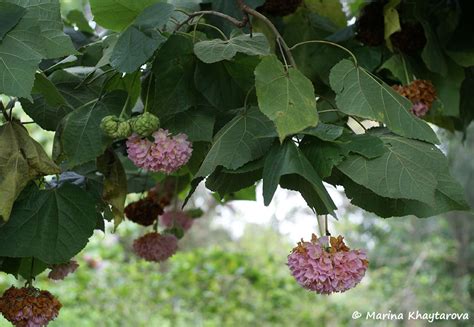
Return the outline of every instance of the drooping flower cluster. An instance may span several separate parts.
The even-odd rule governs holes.
[[[384,40],[384,13],[383,15],[384,4],[380,1],[372,1],[363,7],[355,25],[356,35],[356,39],[365,44],[369,46],[379,46],[383,44]]]
[[[145,235],[134,241],[133,245],[133,249],[136,254],[147,261],[161,262],[166,260],[176,253],[178,240],[174,235],[166,234],[160,234],[156,232],[152,232]]]
[[[48,275],[48,279],[49,278],[53,280],[62,280],[68,275],[76,271],[79,266],[79,265],[76,261],[72,260],[64,264],[54,265]]]
[[[423,26],[418,22],[401,22],[401,30],[396,32],[392,34],[390,38],[393,46],[399,50],[403,53],[410,54],[415,54],[421,51],[425,47],[427,40],[424,31]]]
[[[173,173],[188,162],[192,153],[192,145],[187,139],[187,135],[181,133],[172,137],[168,130],[160,129],[152,134],[154,140],[153,142],[146,138],[142,138],[135,134],[128,138],[127,143],[128,156],[136,166],[145,169],[156,172],[163,172],[169,174]]]
[[[180,228],[184,231],[186,231],[190,229],[193,223],[193,219],[183,211],[169,211],[165,213],[160,217],[160,221],[163,226],[167,228],[171,228],[176,227]]]
[[[262,11],[268,14],[275,16],[286,16],[291,14],[295,12],[302,3],[302,0],[266,0],[263,6],[259,7],[258,10]]]
[[[129,204],[125,209],[125,214],[128,219],[134,222],[143,226],[151,226],[157,219],[159,215],[163,214],[163,210],[162,206],[154,201],[151,197],[148,197]]]
[[[409,99],[413,103],[412,111],[416,116],[421,117],[425,115],[431,108],[433,103],[437,97],[436,90],[431,81],[425,80],[416,80],[405,86],[397,85],[393,86],[394,90],[403,96]]]
[[[50,293],[44,290],[39,290],[32,287],[17,288],[12,285],[0,298],[0,311],[7,320],[11,322],[14,326],[27,327],[37,327],[46,326],[49,322],[57,317],[62,306],[60,302]]]
[[[300,285],[309,290],[314,291],[320,294],[330,294],[336,292],[343,292],[356,286],[364,276],[368,266],[366,254],[361,250],[351,250],[345,245],[341,236],[336,237],[324,237],[318,238],[313,234],[311,242],[300,241],[288,257],[288,266],[293,276]]]

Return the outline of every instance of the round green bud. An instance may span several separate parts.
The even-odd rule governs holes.
[[[150,113],[146,112],[141,115],[132,119],[130,122],[132,127],[133,132],[143,137],[149,136],[154,132],[159,129],[160,125],[160,121],[158,117]]]
[[[104,133],[109,137],[115,139],[123,138],[127,138],[131,135],[132,131],[131,127],[129,122],[128,122],[123,119],[116,116],[107,116],[102,119],[100,126]]]
[[[119,117],[113,116],[107,116],[103,118],[101,122],[100,127],[105,134],[110,137],[115,138],[116,132],[118,128],[120,121]]]
[[[127,121],[122,121],[118,124],[118,128],[116,132],[117,134],[117,138],[128,138],[132,133],[132,129],[129,122]]]

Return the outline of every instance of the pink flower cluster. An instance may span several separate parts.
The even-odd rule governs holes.
[[[366,254],[360,250],[351,250],[345,245],[341,236],[334,238],[323,237],[318,239],[314,234],[311,242],[300,241],[288,257],[288,266],[293,276],[300,285],[309,290],[314,291],[320,294],[330,294],[334,292],[343,292],[354,287],[361,281],[364,276],[368,266]]]
[[[163,214],[160,218],[160,223],[167,228],[171,228],[174,226],[178,227],[186,231],[190,229],[193,223],[193,219],[186,214],[185,212],[181,211],[168,211]]]
[[[156,172],[163,172],[169,174],[173,173],[188,162],[192,153],[192,144],[187,139],[187,135],[183,134],[173,136],[166,130],[160,129],[153,133],[154,142],[146,138],[142,138],[135,134],[129,137],[126,143],[127,146],[128,156],[136,166],[145,169]]]
[[[425,104],[422,102],[418,102],[414,103],[411,110],[412,110],[413,114],[417,116],[417,117],[421,117],[425,116],[428,111],[429,111],[429,107]]]
[[[145,235],[134,241],[133,245],[133,249],[136,254],[147,261],[160,262],[166,260],[176,253],[178,240],[174,235],[166,234],[160,234],[156,232],[152,232]]]
[[[48,279],[49,278],[53,280],[62,280],[67,276],[72,273],[76,271],[79,266],[79,265],[76,261],[72,260],[70,262],[62,264],[56,265],[54,265],[48,275]]]

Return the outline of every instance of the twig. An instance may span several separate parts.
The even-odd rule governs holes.
[[[190,22],[196,17],[204,15],[211,15],[219,17],[225,19],[234,25],[239,28],[242,28],[246,26],[248,22],[245,19],[241,21],[233,17],[223,13],[216,11],[211,10],[207,10],[205,11],[199,11],[191,13],[183,12],[185,11],[179,11],[189,16],[188,17],[188,18],[181,23],[176,26],[175,31],[176,32],[177,31],[183,26],[189,23]]]
[[[284,54],[292,67],[296,68],[296,62],[292,54],[290,49],[284,40],[282,36],[276,27],[267,17],[245,4],[244,0],[236,0],[238,5],[246,17],[249,15],[254,17],[260,20],[267,25],[275,36],[277,42],[283,50]]]

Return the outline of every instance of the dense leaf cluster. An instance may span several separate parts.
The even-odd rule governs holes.
[[[450,174],[445,157],[437,147],[437,136],[427,121],[452,130],[463,130],[473,118],[473,103],[468,94],[473,83],[474,52],[467,30],[473,25],[467,16],[469,1],[433,3],[429,1],[390,1],[381,13],[385,26],[384,43],[378,46],[368,46],[358,41],[354,25],[348,26],[341,6],[334,1],[305,1],[295,13],[283,19],[264,15],[253,8],[261,8],[264,0],[242,1],[212,0],[186,5],[179,1],[89,0],[93,18],[77,10],[62,13],[70,36],[63,33],[59,2],[55,0],[0,1],[0,93],[20,102],[26,113],[43,129],[55,132],[52,162],[15,119],[15,107],[2,107],[6,122],[0,129],[0,191],[1,197],[0,257],[11,258],[0,262],[0,269],[17,274],[28,257],[48,265],[66,262],[84,247],[95,228],[103,227],[103,220],[114,218],[117,226],[122,220],[126,195],[132,192],[144,192],[166,176],[139,171],[125,155],[123,141],[114,141],[99,128],[104,117],[113,116],[129,119],[138,113],[148,112],[158,116],[162,127],[173,133],[185,133],[193,143],[193,155],[188,164],[172,176],[190,196],[203,179],[209,189],[225,199],[248,198],[255,190],[255,184],[262,179],[265,204],[269,204],[278,186],[300,192],[309,206],[318,214],[334,214],[336,207],[324,183],[344,186],[347,195],[355,205],[385,217],[409,215],[427,217],[446,211],[467,209],[462,190]],[[423,120],[411,113],[412,103],[390,87],[422,78],[433,82],[438,94],[435,106]],[[392,36],[413,20],[420,21],[426,41],[422,49],[406,54],[392,43]],[[74,183],[65,177],[73,172],[81,178]],[[58,173],[55,184],[41,177]],[[367,129],[358,127],[364,120],[377,128]]]

